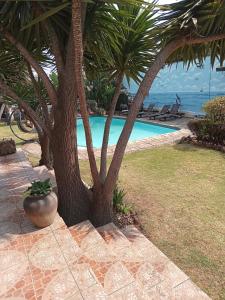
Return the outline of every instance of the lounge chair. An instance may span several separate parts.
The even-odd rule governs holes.
[[[147,109],[147,111],[140,111],[137,115],[137,117],[147,117],[155,111],[153,110],[155,105],[156,104],[153,103],[149,104],[149,105]]]
[[[172,107],[169,113],[170,114],[166,114],[162,116],[159,116],[157,119],[161,120],[174,119],[182,117],[182,116],[179,112],[180,104],[176,103],[177,104],[172,105]]]
[[[154,114],[150,114],[149,117],[149,119],[155,119],[161,116],[169,113],[169,111],[170,105],[164,105],[161,110],[160,112]]]
[[[123,115],[127,115],[129,111],[128,106],[127,104],[121,104],[120,107],[120,114]]]

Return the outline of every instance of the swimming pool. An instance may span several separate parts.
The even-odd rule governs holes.
[[[139,121],[136,121],[131,135],[129,141],[135,141],[143,139],[148,137],[152,137],[163,134],[170,133],[177,131],[177,129],[153,124]],[[93,143],[94,148],[101,148],[104,130],[105,120],[106,122],[106,117],[93,116],[89,118],[92,133]],[[113,118],[110,131],[109,141],[109,145],[115,145],[117,142],[121,133],[123,127],[126,120],[119,118]],[[82,119],[77,119],[77,125],[78,147],[86,147],[85,134]]]

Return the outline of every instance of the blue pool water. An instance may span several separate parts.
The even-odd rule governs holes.
[[[175,131],[178,129],[175,129],[158,125],[141,122],[135,122],[133,130],[131,135],[129,141],[135,141],[140,140],[144,138],[156,136],[161,134],[170,133]],[[93,144],[95,148],[101,148],[104,130],[104,127],[106,119],[105,117],[89,117],[92,132]],[[110,132],[109,141],[109,145],[115,145],[118,140],[125,122],[125,119],[113,118]],[[84,130],[82,119],[77,119],[77,126],[78,146],[82,147],[86,147],[85,135]]]

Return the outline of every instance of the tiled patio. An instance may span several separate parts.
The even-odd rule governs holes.
[[[55,222],[49,227],[40,230],[32,226],[24,214],[22,206],[23,198],[22,194],[28,184],[42,174],[35,172],[29,164],[23,152],[19,150],[16,154],[0,158],[0,299],[20,300],[25,299],[66,299],[70,300],[83,299],[129,299],[161,299],[198,300],[210,298],[193,284],[189,278],[133,226],[128,226],[122,232],[113,224],[109,224],[100,228],[95,229],[88,220],[68,229],[62,219],[57,215]]]

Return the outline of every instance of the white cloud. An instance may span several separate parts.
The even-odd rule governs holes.
[[[159,2],[157,3],[162,4],[169,4],[174,2],[178,2],[180,0],[159,0]]]

